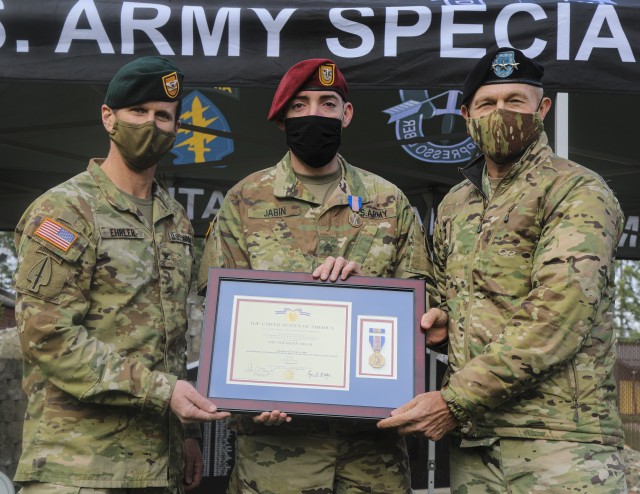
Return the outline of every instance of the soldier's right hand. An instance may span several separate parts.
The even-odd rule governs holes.
[[[313,278],[319,279],[322,281],[329,281],[334,282],[340,279],[344,281],[350,276],[363,276],[363,274],[358,263],[354,261],[349,261],[342,257],[335,258],[329,255],[322,264],[315,269],[312,273]]]
[[[440,344],[447,340],[448,336],[448,313],[438,308],[431,308],[422,316],[421,323],[421,330],[425,333],[426,339],[426,346],[429,347]]]
[[[253,417],[254,423],[261,423],[267,426],[279,425],[291,422],[292,418],[285,413],[278,410],[274,410],[270,412],[264,412],[259,415]]]
[[[183,380],[178,380],[174,388],[169,405],[172,411],[179,419],[182,423],[197,421],[205,422],[222,419],[229,416],[230,412],[218,412],[216,406],[203,396],[188,382]]]

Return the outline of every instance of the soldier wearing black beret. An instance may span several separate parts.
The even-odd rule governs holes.
[[[29,206],[15,230],[18,254],[16,315],[23,346],[25,388],[28,400],[22,454],[14,481],[23,485],[22,494],[69,494],[87,490],[156,494],[175,494],[199,485],[204,467],[198,444],[199,427],[181,422],[215,420],[229,415],[221,412],[187,382],[185,353],[187,321],[186,308],[193,258],[193,229],[183,208],[153,180],[158,160],[171,149],[179,126],[179,106],[183,89],[183,74],[172,61],[159,57],[141,57],[122,67],[109,84],[102,109],[102,122],[111,139],[107,159],[91,159],[87,170],[46,192]]]
[[[382,427],[398,427],[401,433],[421,433],[434,441],[453,431],[450,456],[451,493],[462,494],[533,492],[607,494],[627,492],[621,454],[624,439],[618,409],[613,372],[615,357],[615,330],[612,323],[614,255],[622,230],[623,215],[615,196],[600,175],[552,152],[542,122],[552,103],[542,92],[543,67],[514,48],[502,48],[487,54],[476,64],[464,83],[462,111],[468,130],[482,154],[461,171],[467,179],[452,189],[440,203],[434,230],[434,263],[441,306],[429,310],[423,319],[428,345],[448,346],[448,374],[441,391],[421,394],[378,424]]]

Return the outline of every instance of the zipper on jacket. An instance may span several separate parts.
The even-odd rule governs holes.
[[[569,375],[569,385],[571,389],[572,399],[573,400],[572,407],[574,410],[573,421],[577,423],[579,419],[579,402],[578,404],[579,389],[575,359],[571,359],[570,365],[568,369]]]
[[[516,207],[516,206],[515,202],[508,210],[503,219],[504,223],[508,223],[510,214],[512,210]]]
[[[469,332],[471,321],[471,315],[474,297],[473,269],[469,269],[468,278],[469,302],[467,303],[465,319],[464,342],[464,349],[465,363],[470,360],[469,343]],[[483,198],[483,209],[477,229],[477,234],[481,233],[485,215],[490,202],[486,196],[480,191]],[[476,239],[472,255],[474,260],[478,252],[479,245],[481,240],[479,235]]]

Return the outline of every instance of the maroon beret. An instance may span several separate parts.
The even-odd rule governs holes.
[[[336,91],[346,102],[347,98],[348,87],[344,77],[333,61],[326,59],[309,59],[300,62],[291,67],[282,78],[274,96],[268,117],[269,121],[276,119],[284,109],[286,105],[299,91],[305,90]]]

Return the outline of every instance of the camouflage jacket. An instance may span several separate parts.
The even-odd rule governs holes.
[[[483,159],[477,160],[462,171],[468,179],[452,189],[440,205],[434,233],[436,277],[444,310],[449,312],[449,373],[441,393],[454,413],[463,423],[463,434],[468,438],[511,437],[538,438],[622,445],[623,434],[616,404],[616,385],[612,374],[615,354],[615,333],[612,321],[614,254],[622,229],[623,216],[616,198],[600,176],[573,162],[554,156],[544,133],[499,183],[490,201],[482,191]]]
[[[198,284],[202,290],[206,284],[208,267],[221,267],[310,273],[329,256],[340,256],[359,263],[364,274],[369,276],[407,278],[430,278],[432,286],[432,265],[427,253],[424,233],[406,197],[396,186],[371,173],[353,167],[340,157],[343,177],[324,205],[319,205],[296,177],[288,154],[276,166],[250,175],[231,189],[222,205],[211,234],[207,241],[200,269]],[[350,195],[362,198],[362,205],[356,220],[347,200]]]
[[[94,160],[87,171],[54,188],[36,200],[23,215],[15,232],[19,263],[15,277],[17,292],[16,314],[24,360],[24,389],[28,399],[23,439],[23,451],[15,479],[108,488],[178,485],[183,475],[183,430],[178,420],[167,408],[176,378],[185,375],[186,300],[190,285],[192,261],[192,228],[183,208],[154,183],[152,231],[143,224],[142,215],[117,189]]]

